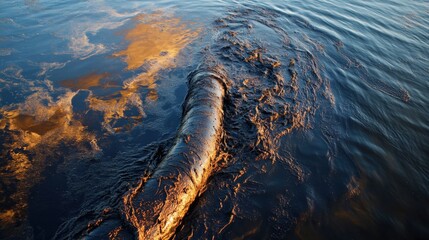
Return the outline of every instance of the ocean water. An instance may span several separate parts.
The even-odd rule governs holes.
[[[197,92],[188,82],[193,71],[206,68],[225,77],[222,128],[209,176],[172,232],[175,239],[429,239],[429,164],[429,99],[429,3],[423,0],[257,1],[57,1],[24,0],[0,2],[0,239],[73,239],[82,237],[112,218],[135,237],[142,231],[137,224],[146,221],[127,212],[128,201],[152,175],[176,141],[190,89]]]

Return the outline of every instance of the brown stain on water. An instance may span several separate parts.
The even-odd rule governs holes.
[[[137,23],[135,27],[126,33],[125,37],[130,43],[125,50],[115,53],[114,56],[120,57],[124,57],[128,65],[127,70],[134,70],[140,67],[145,63],[150,62],[161,67],[173,67],[175,64],[172,60],[177,57],[180,51],[198,35],[198,31],[187,29],[187,26],[178,18],[169,18],[165,19],[163,15],[159,13],[147,15],[143,14],[139,15],[134,19]]]
[[[109,125],[109,123],[118,119],[126,117],[124,112],[132,105],[136,106],[139,110],[140,116],[133,116],[137,119],[145,116],[143,105],[144,101],[140,98],[139,89],[143,87],[149,90],[146,96],[146,101],[155,101],[159,98],[156,89],[157,75],[161,70],[173,68],[177,66],[176,59],[181,51],[198,36],[199,31],[190,29],[178,18],[169,17],[159,12],[151,14],[141,14],[134,18],[136,26],[125,33],[125,39],[130,43],[124,50],[114,53],[113,56],[122,58],[127,64],[127,70],[142,70],[144,71],[131,79],[125,81],[122,89],[106,98],[101,98],[93,95],[89,100],[91,109],[104,112],[104,121],[105,125]],[[118,131],[121,129],[116,128],[111,130]]]
[[[96,96],[90,89],[110,86],[102,82],[112,73],[91,73],[75,79],[67,79],[60,82],[61,86],[71,90],[54,101],[48,92],[41,90],[26,99],[24,103],[11,105],[0,108],[0,130],[10,135],[12,140],[7,146],[3,146],[2,156],[9,156],[7,163],[0,168],[0,178],[2,182],[15,188],[14,192],[8,194],[8,205],[0,208],[0,226],[7,229],[20,224],[26,221],[27,202],[29,189],[40,180],[47,159],[58,153],[59,143],[65,143],[71,146],[75,146],[88,154],[99,151],[96,135],[89,132],[73,112],[72,99],[82,88],[91,92],[85,101],[89,103],[89,109],[103,113],[103,127],[110,132],[122,131],[122,127],[112,128],[111,123],[119,119],[131,118],[139,123],[144,116],[143,105],[145,101],[154,101],[158,99],[157,87],[158,73],[162,70],[177,67],[176,59],[181,51],[198,36],[199,30],[192,30],[178,18],[168,16],[160,11],[152,14],[141,14],[134,18],[135,26],[125,33],[125,39],[129,44],[124,50],[116,52],[113,56],[123,59],[127,64],[126,71],[136,71],[138,75],[125,81],[121,89],[108,96]],[[124,113],[133,106],[139,109],[138,116],[128,116]],[[147,88],[148,92],[143,100],[139,92],[140,88]],[[90,143],[91,149],[83,147],[84,142]],[[6,194],[0,189],[1,195]],[[0,203],[7,200],[0,199]],[[129,130],[129,125],[124,128]]]
[[[73,79],[67,79],[60,82],[61,86],[69,88],[74,91],[76,91],[80,89],[89,89],[93,87],[97,87],[101,86],[101,80],[106,77],[110,75],[106,73],[101,74],[93,73],[92,73],[85,76],[78,78],[77,80]]]
[[[52,130],[59,127],[59,126],[63,121],[66,114],[60,110],[56,110],[55,113],[46,120],[41,121],[37,121],[35,116],[24,114],[20,114],[17,116],[13,118],[13,123],[16,127],[25,131],[33,132],[39,135],[43,135]]]
[[[3,160],[0,170],[0,179],[5,189],[0,191],[5,197],[0,200],[0,229],[13,229],[25,223],[27,218],[28,194],[31,188],[43,178],[42,173],[49,159],[57,159],[63,157],[61,153],[58,153],[59,147],[62,143],[75,147],[79,153],[87,151],[81,147],[83,142],[92,142],[96,149],[96,139],[94,135],[87,132],[82,124],[73,118],[71,100],[75,94],[70,92],[61,97],[58,101],[54,101],[50,96],[42,92],[33,94],[23,103],[16,106],[4,107],[0,109],[0,113],[3,117],[0,120],[0,131],[8,135],[10,139],[3,146],[1,153]]]
[[[123,127],[116,127],[112,126],[116,120],[126,118],[131,118],[135,120],[134,124],[139,124],[141,119],[145,116],[143,106],[145,102],[156,101],[158,98],[157,88],[158,73],[162,70],[174,68],[178,64],[176,60],[181,50],[194,40],[199,34],[198,30],[188,29],[187,24],[183,23],[180,18],[175,18],[159,12],[150,14],[140,14],[134,18],[135,26],[129,30],[125,32],[125,40],[129,43],[126,48],[113,54],[114,57],[122,58],[127,64],[126,71],[141,71],[136,76],[125,81],[121,89],[107,96],[98,96],[91,94],[87,100],[90,104],[89,108],[103,113],[103,125],[110,131],[114,132],[121,131]],[[109,87],[101,81],[112,74],[108,73],[98,74],[96,73],[91,73],[76,79],[67,79],[60,82],[61,86],[66,87],[74,91],[85,89],[104,87]],[[132,106],[138,108],[138,115],[130,116],[126,116],[125,112]],[[147,91],[145,99],[141,99],[139,90],[146,87]]]

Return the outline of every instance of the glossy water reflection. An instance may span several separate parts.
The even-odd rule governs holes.
[[[229,79],[224,106],[225,117],[214,171],[174,233],[173,238],[277,239],[292,238],[309,239],[382,238],[397,239],[428,238],[429,211],[425,206],[429,200],[429,139],[428,86],[429,64],[429,6],[425,0],[357,1],[353,0],[297,1],[163,1],[159,2],[133,1],[4,1],[0,2],[0,152],[0,239],[63,239],[80,237],[111,218],[115,224],[130,227],[125,220],[123,195],[150,176],[170,147],[180,121],[181,107],[187,91],[186,76],[201,65],[213,62],[224,67]]]
[[[102,73],[90,73],[74,79],[64,79],[59,81],[59,85],[68,89],[62,92],[55,89],[47,89],[37,86],[32,90],[37,92],[25,98],[25,102],[2,106],[1,111],[1,125],[5,137],[3,145],[4,149],[4,159],[1,178],[5,188],[4,193],[6,198],[3,202],[0,219],[5,229],[11,228],[15,225],[26,225],[27,205],[29,190],[41,179],[45,166],[50,164],[46,159],[65,153],[60,150],[63,144],[73,148],[89,150],[82,154],[92,154],[102,151],[96,142],[104,137],[100,133],[128,130],[141,123],[146,114],[143,109],[144,101],[157,101],[156,83],[159,71],[172,68],[178,65],[177,57],[180,51],[198,35],[198,31],[189,30],[178,18],[173,18],[159,11],[152,14],[139,14],[131,20],[131,30],[125,30],[125,39],[128,45],[124,50],[113,53],[114,57],[122,57],[127,62],[128,66],[125,71],[133,70],[135,75],[125,80],[122,84],[113,78],[115,71]],[[79,40],[72,36],[70,47],[76,56],[84,52],[85,57],[78,58],[84,60],[93,54],[100,54],[104,47],[100,44],[96,45],[89,43],[88,37],[85,35]],[[37,76],[43,76],[53,69],[64,68],[66,64],[54,63],[47,64],[41,63],[42,70]],[[145,100],[140,91],[142,87],[148,89]],[[21,69],[13,74],[26,81],[21,75]],[[93,127],[98,120],[97,127]]]

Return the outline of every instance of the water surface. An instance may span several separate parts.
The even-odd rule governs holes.
[[[345,239],[381,238],[398,239],[429,238],[429,211],[426,206],[429,199],[428,132],[429,48],[429,5],[426,1],[382,0],[362,1],[159,1],[3,1],[0,6],[0,140],[2,144],[0,167],[0,239],[63,239],[77,236],[105,215],[122,215],[123,197],[140,181],[151,174],[171,144],[178,128],[187,90],[187,75],[201,65],[214,62],[223,68],[229,80],[224,110],[223,137],[213,174],[176,231],[175,238],[268,239]]]

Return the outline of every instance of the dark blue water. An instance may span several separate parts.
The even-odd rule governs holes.
[[[0,163],[0,239],[41,239],[62,238],[64,232],[71,232],[97,218],[99,212],[115,210],[126,192],[144,175],[156,168],[156,161],[149,161],[165,151],[175,134],[181,118],[181,107],[187,92],[186,76],[206,59],[214,59],[225,68],[231,81],[225,108],[225,144],[220,152],[226,156],[176,231],[176,238],[265,239],[363,239],[367,238],[424,239],[429,237],[429,210],[426,206],[429,201],[429,119],[427,95],[429,88],[429,3],[423,0],[359,1],[113,1],[24,1],[0,2],[0,140],[2,144]],[[139,36],[141,53],[132,48],[133,31]],[[130,58],[137,58],[138,64],[134,66]],[[155,48],[155,55],[147,54]],[[285,116],[274,113],[287,112]]]

